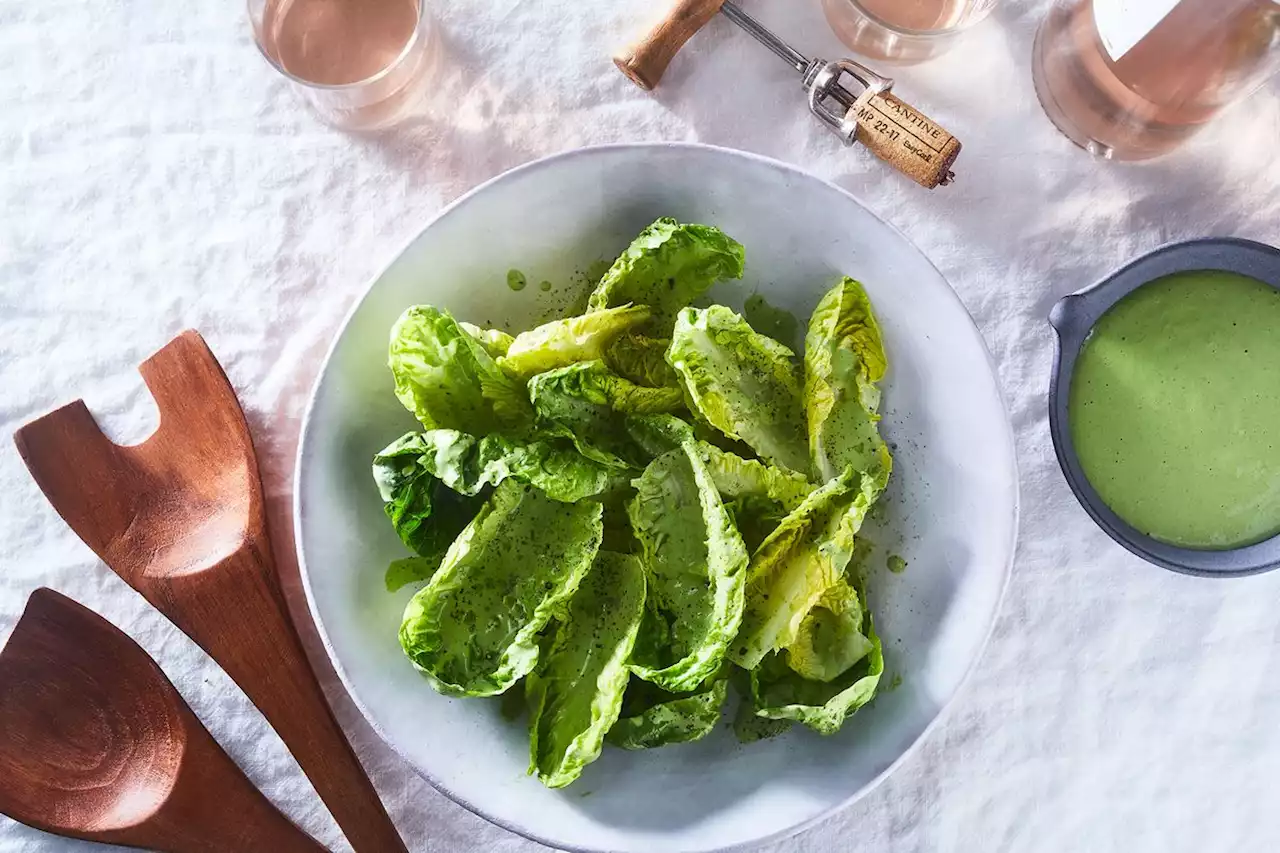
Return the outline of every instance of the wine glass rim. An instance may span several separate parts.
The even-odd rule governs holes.
[[[264,47],[262,29],[263,23],[254,15],[253,8],[256,1],[265,6],[270,0],[246,0],[246,7],[248,11],[253,32],[255,45],[260,53],[275,70],[294,83],[310,89],[325,91],[352,91],[374,84],[383,79],[403,63],[422,36],[422,28],[426,15],[425,0],[417,0],[414,4],[417,14],[417,18],[412,32],[402,48],[395,58],[378,71],[367,77],[352,82],[331,84],[319,83],[299,77],[288,70]]]
[[[987,17],[995,6],[995,0],[988,2],[977,0],[976,14],[966,18],[963,22],[949,27],[926,29],[915,29],[890,23],[866,8],[860,0],[843,0],[849,5],[855,8],[857,12],[870,20],[877,25],[895,34],[908,37],[933,38],[962,32],[979,23]]]

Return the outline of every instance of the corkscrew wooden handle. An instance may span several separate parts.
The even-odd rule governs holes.
[[[689,39],[694,35],[719,12],[725,0],[678,0],[665,16],[641,39],[614,57],[615,64],[626,76],[643,89],[650,90],[656,87],[671,61]]]
[[[857,124],[856,140],[878,157],[926,188],[932,189],[950,183],[954,176],[951,169],[963,146],[951,133],[915,108],[888,92],[882,92],[860,100],[847,114],[846,120]]]

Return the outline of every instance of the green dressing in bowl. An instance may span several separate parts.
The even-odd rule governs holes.
[[[1171,274],[1142,286],[1118,302],[1097,323],[1076,360],[1068,405],[1070,433],[1081,468],[1103,502],[1132,527],[1158,540],[1185,548],[1224,550],[1249,545],[1280,533],[1280,290],[1249,277],[1230,272],[1200,271]]]

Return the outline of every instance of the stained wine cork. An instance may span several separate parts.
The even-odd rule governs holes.
[[[857,123],[856,140],[868,148],[871,152],[923,186],[930,189],[949,183],[953,177],[951,169],[961,150],[962,144],[943,127],[913,107],[887,92],[872,94],[869,90],[850,110],[846,119]]]

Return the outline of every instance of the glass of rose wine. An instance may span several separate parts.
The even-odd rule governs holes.
[[[1280,67],[1280,0],[1056,0],[1037,35],[1032,63],[1036,94],[1049,117],[1068,138],[1101,158],[1138,161],[1166,153],[1184,142],[1226,107],[1250,94]]]
[[[421,100],[434,57],[434,27],[422,0],[248,0],[249,13],[257,46],[269,62],[292,83],[298,93],[324,121],[348,130],[374,130],[389,126],[412,114]]]
[[[971,26],[985,18],[996,4],[996,0],[822,0],[825,13],[836,35],[852,50],[869,58],[906,64],[921,61],[948,50],[957,38]]]

